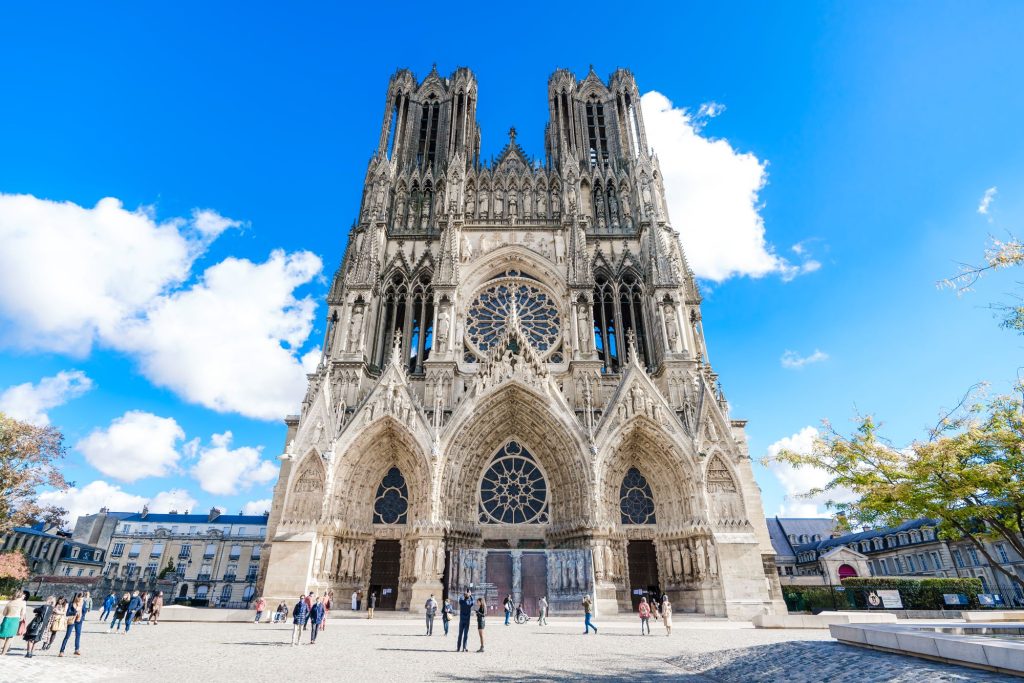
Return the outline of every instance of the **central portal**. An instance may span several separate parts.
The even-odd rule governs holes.
[[[628,543],[627,549],[631,602],[634,611],[638,608],[641,597],[647,597],[649,601],[653,600],[660,601],[661,592],[659,582],[656,551],[653,541],[645,540],[635,540]]]
[[[578,613],[584,594],[593,596],[594,582],[592,558],[590,549],[521,550],[462,549],[452,551],[451,572],[447,587],[451,595],[461,594],[465,588],[471,588],[475,596],[485,598],[490,613],[501,613],[504,598],[511,593],[514,602],[521,605],[531,617],[536,617],[538,603],[541,597],[547,598],[551,613]]]
[[[376,540],[373,547],[372,562],[370,576],[370,594],[377,594],[377,609],[390,610],[396,609],[400,573],[401,547],[399,540]]]

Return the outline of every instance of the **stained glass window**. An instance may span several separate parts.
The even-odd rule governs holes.
[[[655,510],[652,492],[648,482],[635,466],[629,470],[625,476],[620,487],[620,500],[621,522],[625,524],[655,524]]]
[[[479,292],[468,309],[466,334],[469,344],[475,351],[484,354],[496,344],[504,330],[514,301],[521,328],[528,337],[535,350],[543,357],[555,349],[558,343],[561,325],[561,318],[553,296],[534,282],[517,277],[499,281]]]
[[[408,502],[408,490],[403,476],[397,467],[392,467],[382,480],[378,488],[374,506],[374,516],[373,523],[378,524],[403,524],[407,522]]]
[[[511,441],[496,453],[480,483],[479,516],[482,523],[499,524],[547,523],[549,519],[547,484],[543,474],[529,452],[519,442]]]

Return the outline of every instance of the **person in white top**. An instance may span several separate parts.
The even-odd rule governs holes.
[[[352,611],[357,611],[358,605],[357,606],[358,597],[358,593],[354,591],[351,596],[351,607]]]

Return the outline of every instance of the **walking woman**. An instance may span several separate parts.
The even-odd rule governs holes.
[[[0,623],[0,640],[2,640],[2,646],[0,646],[0,655],[6,655],[10,646],[11,639],[19,634],[20,626],[25,617],[27,606],[27,602],[30,596],[27,591],[23,591],[23,595],[11,599],[4,608],[2,615],[4,619]]]
[[[67,625],[65,635],[59,652],[58,657],[63,657],[66,646],[73,632],[75,636],[74,651],[74,656],[80,656],[80,645],[82,626],[83,609],[84,597],[83,593],[77,593],[68,608],[67,615]]]
[[[480,645],[478,652],[484,652],[484,635],[486,611],[486,603],[482,597],[477,599],[475,613],[477,620]]]
[[[33,611],[35,616],[26,628],[24,638],[27,647],[26,658],[32,658],[34,655],[34,650],[37,644],[45,638],[49,637],[49,626],[55,603],[55,600],[51,595],[43,605],[36,607]]]
[[[447,636],[449,632],[449,627],[453,614],[453,608],[450,599],[445,599],[441,610],[442,622],[445,636]]]
[[[110,630],[114,630],[116,624],[116,631],[121,632],[121,627],[128,613],[131,597],[129,593],[125,592],[122,597],[115,606],[113,612],[113,616],[110,623]]]
[[[671,635],[672,625],[672,607],[667,595],[663,595],[661,607],[661,616],[666,629],[666,635]]]
[[[147,624],[157,625],[163,604],[163,596],[162,591],[158,591],[151,601],[150,606],[149,618],[148,618]]]
[[[46,641],[43,645],[43,650],[48,650],[52,645],[58,633],[63,633],[66,628],[67,619],[66,614],[68,605],[65,598],[62,596],[57,599],[51,614],[48,626],[47,625]]]
[[[651,614],[650,606],[647,601],[647,597],[641,597],[641,599],[638,610],[639,615],[641,622],[641,635],[645,635],[645,627],[646,629],[646,634],[650,635],[650,627],[649,622]]]
[[[589,595],[585,595],[582,601],[582,605],[584,610],[585,622],[585,628],[584,635],[589,634],[590,629],[592,628],[596,634],[598,630],[596,626],[592,622],[592,616],[593,604]]]

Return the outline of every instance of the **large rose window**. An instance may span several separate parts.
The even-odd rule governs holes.
[[[552,295],[545,289],[534,282],[520,278],[508,278],[491,284],[476,295],[467,312],[466,338],[470,347],[483,356],[496,344],[504,331],[514,305],[520,326],[534,348],[542,358],[549,356],[557,347],[561,328],[561,320],[558,308]]]
[[[544,523],[548,522],[548,495],[546,479],[530,453],[517,442],[511,441],[495,454],[481,480],[479,496],[479,515],[481,523],[500,524]]]

